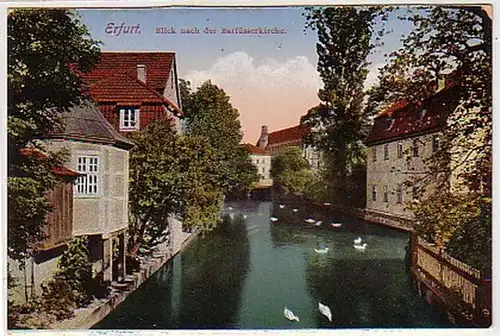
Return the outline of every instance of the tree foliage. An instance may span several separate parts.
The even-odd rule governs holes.
[[[255,170],[247,152],[241,150],[239,145],[242,139],[241,124],[239,120],[239,112],[230,104],[230,98],[222,89],[208,81],[200,85],[195,92],[191,92],[189,82],[181,81],[181,92],[184,112],[186,117],[187,133],[205,138],[214,151],[220,177],[220,182],[225,194],[236,193],[249,188],[252,183],[258,181],[258,174],[253,174]]]
[[[131,215],[131,222],[129,226],[129,248],[134,254],[141,245],[150,247],[155,245],[161,237],[167,233],[169,217],[174,216],[182,220],[185,228],[198,228],[203,231],[213,229],[219,221],[219,213],[222,201],[222,191],[219,185],[218,165],[214,158],[214,152],[205,138],[188,135],[176,134],[172,120],[167,118],[153,122],[144,131],[132,135],[135,146],[130,153],[130,174],[129,195]]]
[[[325,153],[330,160],[328,174],[324,178],[325,182],[332,185],[333,199],[337,202],[342,203],[348,190],[346,183],[352,171],[353,166],[364,162],[365,158],[363,142],[367,135],[368,127],[368,119],[363,104],[365,96],[364,85],[368,72],[367,68],[369,64],[367,57],[375,47],[379,37],[383,34],[383,29],[379,30],[375,28],[377,18],[381,18],[378,22],[383,22],[386,18],[386,10],[376,7],[353,7],[344,6],[340,7],[309,7],[305,15],[307,21],[306,28],[316,31],[318,40],[316,47],[318,58],[317,69],[323,82],[323,88],[319,90],[318,96],[321,102],[318,106],[312,108],[301,119],[301,123],[312,126],[312,130],[306,138],[306,143]]]
[[[402,47],[389,55],[390,59],[379,75],[379,84],[371,90],[370,103],[371,108],[381,108],[402,99],[417,104],[434,93],[438,80],[449,79],[458,84],[458,107],[451,114],[440,138],[440,150],[425,161],[429,169],[424,175],[409,177],[408,184],[417,187],[411,207],[417,215],[416,222],[418,231],[432,236],[442,249],[462,232],[473,233],[465,227],[473,222],[485,223],[484,218],[491,218],[491,169],[492,147],[492,32],[491,17],[480,7],[460,7],[436,6],[411,8],[403,19],[413,22],[413,30],[404,38]],[[491,240],[486,235],[472,234],[467,242],[471,245],[478,246]]]
[[[9,256],[15,259],[21,259],[27,255],[32,244],[43,237],[42,231],[46,216],[52,209],[44,196],[45,192],[52,188],[58,180],[50,173],[52,168],[61,164],[63,157],[58,153],[47,152],[47,157],[21,155],[20,150],[29,146],[44,150],[42,146],[32,140],[49,133],[61,127],[59,116],[83,99],[82,83],[75,70],[88,71],[98,58],[99,52],[98,43],[90,38],[87,30],[73,13],[67,10],[39,9],[16,9],[9,12],[7,20],[8,62],[7,79],[8,83],[7,120],[8,148],[8,199],[9,213],[8,250]]]
[[[314,174],[310,168],[308,162],[304,157],[301,149],[295,146],[291,146],[284,149],[276,155],[272,157],[271,164],[271,176],[275,185],[285,193],[297,194],[302,195],[308,190],[314,181]]]

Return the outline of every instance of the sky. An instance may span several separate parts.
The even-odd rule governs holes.
[[[175,51],[179,77],[190,81],[194,90],[200,84],[209,79],[224,90],[231,98],[232,105],[239,110],[244,142],[256,143],[262,125],[267,125],[270,131],[297,125],[301,116],[318,103],[317,94],[322,85],[316,66],[317,62],[315,31],[304,31],[305,21],[303,7],[267,7],[263,8],[164,8],[122,9],[83,9],[77,10],[93,38],[102,41],[101,51]],[[386,27],[395,31],[384,38],[385,46],[376,50],[369,58],[372,63],[365,86],[369,86],[377,77],[377,68],[384,64],[384,54],[399,47],[401,34],[407,33],[411,28],[408,24],[396,19],[394,14]],[[238,27],[279,29],[282,34],[224,34],[223,30]],[[199,34],[182,34],[181,29],[198,29]],[[156,34],[157,27],[163,27],[168,34]],[[128,34],[114,28],[123,24]]]

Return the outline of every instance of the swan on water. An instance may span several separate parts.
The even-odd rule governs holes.
[[[278,218],[274,217],[270,217],[270,219],[273,223],[274,222],[278,221]]]
[[[321,314],[322,314],[328,318],[330,322],[332,321],[332,317],[330,308],[328,306],[324,305],[320,302],[319,301],[318,306],[319,310]]]
[[[322,203],[326,206],[328,206],[332,204],[328,202],[324,202],[326,203]]]
[[[331,226],[337,228],[342,226],[342,223],[331,223]]]
[[[326,254],[329,250],[329,249],[330,248],[326,247],[322,249],[316,249],[316,248],[314,249],[316,253],[322,254]]]
[[[358,237],[358,238],[354,240],[354,244],[359,245],[360,245],[362,241],[361,237]]]
[[[278,206],[282,209],[286,206],[281,204]]]
[[[363,245],[353,245],[355,249],[360,250],[365,250],[367,246],[367,243],[363,243]]]
[[[290,310],[286,307],[284,309],[284,315],[287,319],[291,321],[295,321],[299,322],[299,317],[297,316]]]
[[[293,212],[297,212],[299,210],[295,208],[294,210],[293,208]]]
[[[312,218],[305,219],[305,222],[308,223],[315,223],[316,221],[316,220]]]
[[[320,226],[322,223],[322,221],[319,221],[315,223],[315,226]]]

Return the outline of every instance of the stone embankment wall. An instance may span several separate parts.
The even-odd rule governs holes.
[[[124,283],[116,284],[111,284],[114,289],[107,298],[96,301],[88,307],[77,309],[73,318],[66,320],[58,321],[51,325],[50,329],[64,330],[73,329],[88,329],[95,325],[108,315],[114,309],[131,293],[160,268],[188,245],[196,235],[196,233],[185,233],[179,230],[179,223],[172,222],[172,244],[165,243],[157,246],[151,256],[142,258],[139,271],[127,276]]]

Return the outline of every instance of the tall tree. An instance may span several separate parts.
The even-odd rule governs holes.
[[[253,168],[246,152],[242,152],[239,146],[242,139],[241,124],[239,120],[239,112],[230,104],[230,98],[222,89],[208,81],[200,85],[194,93],[189,90],[189,82],[182,81],[181,86],[184,113],[186,117],[187,133],[206,138],[214,150],[220,176],[220,182],[225,193],[246,188],[253,182],[257,181],[257,175],[252,174]],[[242,175],[247,175],[243,180]]]
[[[91,38],[86,28],[79,20],[73,12],[67,10],[39,9],[18,9],[9,11],[7,32],[8,50],[8,99],[7,103],[8,117],[7,123],[8,143],[8,253],[11,258],[21,259],[27,255],[32,244],[43,238],[42,229],[51,207],[45,198],[44,193],[53,187],[56,179],[50,172],[53,167],[61,163],[61,157],[55,153],[48,153],[47,157],[21,155],[20,150],[30,146],[43,150],[42,146],[33,141],[38,137],[51,132],[60,127],[59,116],[72,106],[79,103],[84,96],[82,92],[82,81],[77,74],[78,71],[88,71],[98,59],[99,53],[98,42]]]
[[[206,139],[189,135],[180,135],[175,132],[172,120],[168,119],[162,119],[150,124],[144,131],[132,135],[135,145],[131,151],[130,164],[130,184],[129,197],[131,208],[131,221],[129,227],[129,249],[133,254],[142,246],[151,247],[157,244],[164,236],[168,228],[169,217],[174,216],[183,221],[184,228],[197,228],[203,231],[208,231],[214,228],[219,222],[219,213],[222,202],[222,191],[219,185],[219,176],[217,170],[217,163],[214,159],[214,153]]]
[[[404,99],[417,104],[434,93],[438,81],[450,78],[458,84],[458,107],[449,116],[447,126],[441,137],[440,148],[426,163],[429,169],[421,176],[408,178],[409,184],[417,187],[412,207],[416,215],[416,228],[423,234],[436,241],[440,248],[445,248],[448,242],[464,232],[464,227],[472,222],[486,223],[485,218],[491,218],[492,112],[492,23],[486,7],[465,7],[434,6],[410,8],[404,19],[413,23],[413,30],[404,38],[402,47],[390,54],[390,60],[380,73],[378,85],[371,90],[370,106],[381,108],[399,100]],[[477,235],[470,236],[469,243],[478,246],[488,246],[491,242],[491,232],[487,230],[477,230]],[[454,181],[457,190],[450,190],[450,180]]]
[[[386,19],[385,11],[377,7],[309,7],[305,15],[307,22],[305,27],[317,32],[318,41],[316,47],[318,58],[317,69],[323,82],[323,88],[319,91],[318,96],[321,101],[320,105],[311,108],[305,116],[301,118],[301,123],[312,126],[312,132],[306,137],[306,142],[321,151],[328,153],[325,157],[330,159],[328,164],[329,168],[326,178],[327,182],[335,186],[332,197],[334,201],[341,203],[348,199],[344,196],[350,192],[347,182],[355,164],[363,164],[365,158],[363,142],[367,134],[367,117],[363,108],[363,103],[365,96],[364,85],[368,72],[367,68],[369,64],[367,57],[376,45],[377,38],[382,34],[383,30],[377,32],[375,28],[377,22],[382,22]],[[375,20],[381,16],[381,21]]]

